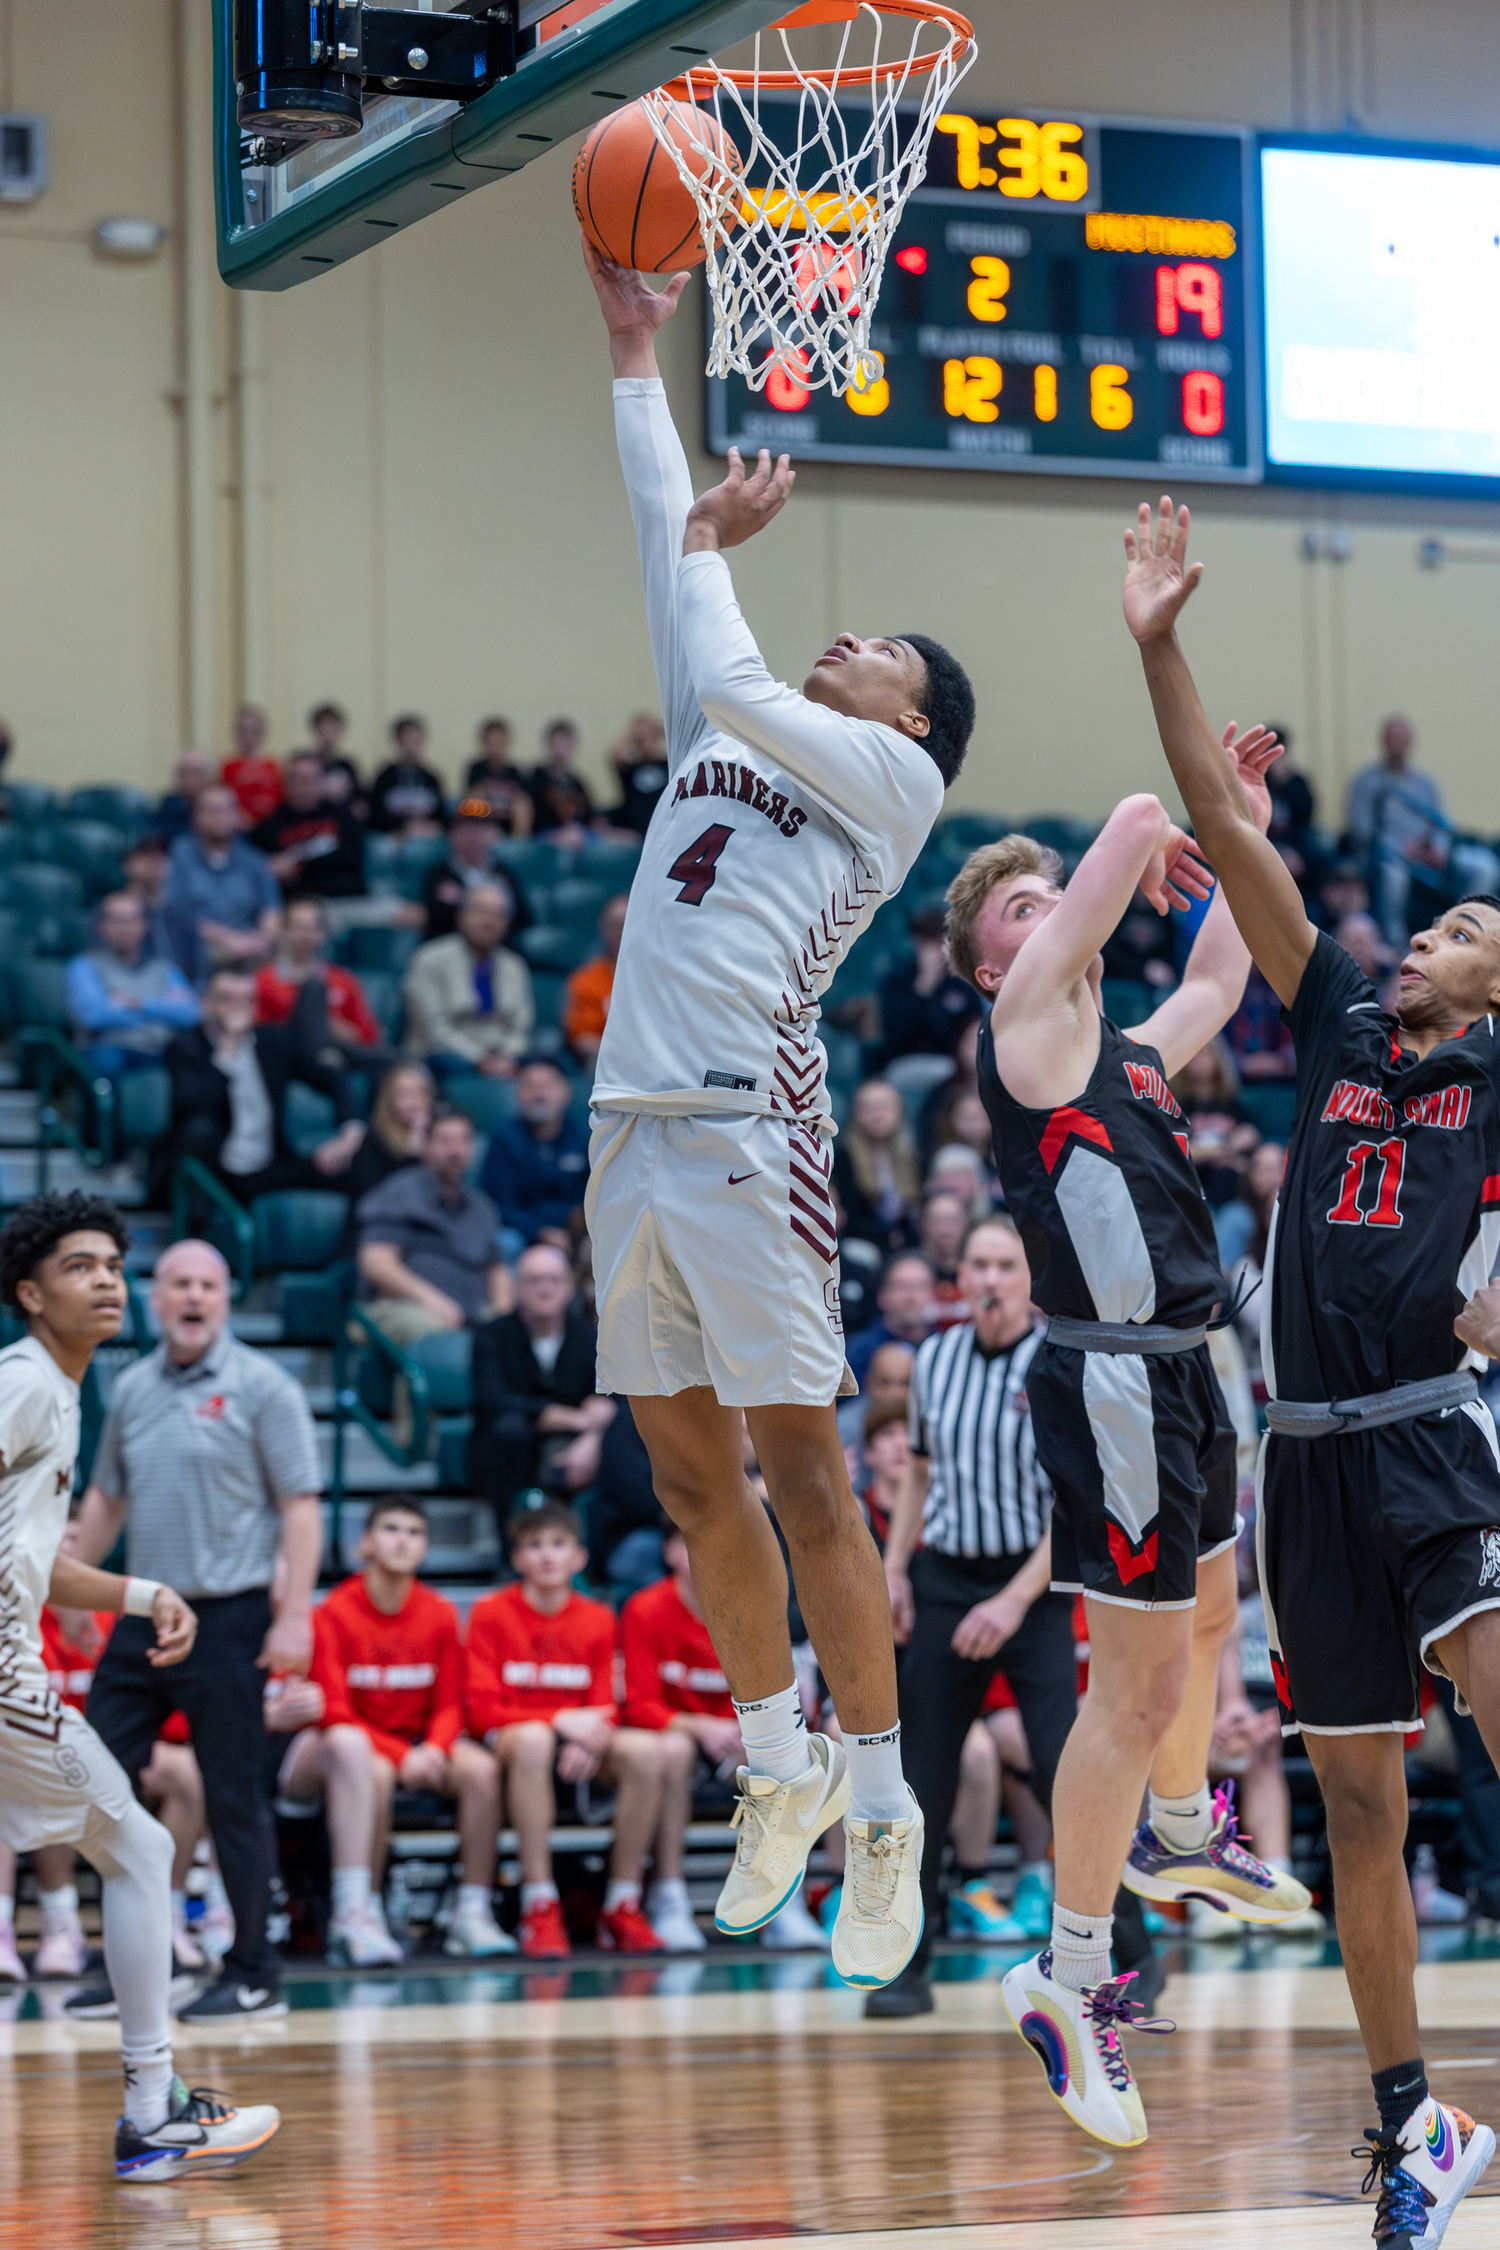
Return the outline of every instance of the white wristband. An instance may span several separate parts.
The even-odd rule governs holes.
[[[160,1582],[140,1577],[132,1576],[126,1578],[122,1609],[122,1614],[149,1618],[153,1612],[155,1600],[162,1587]]]

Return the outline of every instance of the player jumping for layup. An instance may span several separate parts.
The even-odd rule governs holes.
[[[669,778],[636,874],[597,1076],[588,1216],[598,1277],[600,1388],[629,1397],[663,1505],[687,1537],[697,1591],[734,1697],[748,1760],[739,1777],[739,1848],[716,1910],[720,1929],[737,1934],[765,1926],[798,1889],[814,1839],[847,1810],[850,1859],[832,1946],[835,1964],[850,1983],[884,1985],[906,1965],[920,1936],[921,1815],[902,1775],[889,1607],[880,1562],[849,1486],[832,1405],[845,1374],[824,1055],[816,1036],[820,998],[848,946],[905,878],[936,818],[973,726],[973,691],[953,657],[925,637],[838,638],[798,692],[772,680],[741,615],[721,550],[745,541],[780,512],[794,481],[786,461],[741,469],[696,502],[657,371],[654,331],[675,309],[686,275],[659,293],[584,248],[611,340],[619,448],[640,547],[650,636],[669,744]],[[786,1578],[774,1532],[741,1467],[741,1408],[791,1554],[798,1595],[840,1716],[845,1746],[804,1730],[786,1625]]]
[[[1298,1107],[1266,1260],[1261,1349],[1270,1398],[1257,1528],[1269,1639],[1287,1733],[1301,1729],[1327,1808],[1339,1941],[1382,2116],[1365,2185],[1380,2188],[1374,2239],[1395,2247],[1435,2242],[1495,2151],[1494,2134],[1428,2094],[1412,1981],[1418,1941],[1403,1855],[1407,1818],[1402,1736],[1420,1722],[1419,1666],[1450,1676],[1500,1761],[1500,1460],[1492,1417],[1476,1396],[1475,1361],[1455,1336],[1455,1310],[1487,1284],[1500,1242],[1500,900],[1466,898],[1410,942],[1393,1022],[1354,960],[1310,923],[1291,876],[1250,815],[1242,789],[1217,750],[1174,629],[1203,566],[1185,567],[1189,517],[1165,499],[1127,535],[1126,621],[1140,648],[1164,748],[1200,841],[1297,1043]]]
[[[1038,1455],[1054,1485],[1053,1586],[1089,1597],[1090,1689],[1060,1758],[1053,1792],[1057,1877],[1051,1946],[1005,1977],[1005,2003],[1069,2116],[1104,2142],[1131,2147],[1146,2137],[1145,2115],[1118,2035],[1138,2009],[1126,1977],[1111,1979],[1112,1903],[1121,1880],[1150,1899],[1201,1897],[1257,1923],[1289,1919],[1311,1902],[1290,1874],[1265,1867],[1237,1844],[1230,1798],[1212,1807],[1206,1777],[1221,1648],[1235,1621],[1236,1443],[1205,1340],[1225,1289],[1211,1223],[1168,1078],[1224,1026],[1242,997],[1250,959],[1221,894],[1210,902],[1179,987],[1144,1024],[1124,1033],[1102,1015],[1100,953],[1139,885],[1159,910],[1210,888],[1206,871],[1154,796],[1120,804],[1063,892],[1060,861],[1021,836],[979,850],[950,888],[949,956],[995,1004],[979,1048],[979,1075],[1008,1204],[1020,1225],[1048,1335],[1026,1382]],[[1263,772],[1279,748],[1259,727],[1218,757],[1242,775],[1266,824],[1271,813]],[[1131,1840],[1149,1775],[1150,1816]]]
[[[118,1335],[125,1304],[123,1253],[129,1238],[118,1210],[98,1197],[42,1196],[14,1212],[0,1235],[0,1300],[26,1317],[28,1337],[0,1352],[0,1837],[19,1853],[50,1844],[75,1844],[101,1876],[105,1957],[119,2009],[126,2110],[116,2129],[115,2170],[124,2179],[162,2180],[220,2169],[249,2157],[277,2132],[279,2112],[268,2106],[237,2111],[174,2078],[169,2032],[172,1839],[137,1801],[126,1775],[85,1720],[49,1688],[39,1625],[44,1603],[152,1617],[157,1635],[152,1663],[180,1663],[192,1647],[198,1621],[179,1595],[163,1584],[103,1572],[58,1553],[69,1515],[79,1434],[80,1386],[96,1347]]]

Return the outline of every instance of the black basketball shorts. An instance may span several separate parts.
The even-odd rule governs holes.
[[[1139,1609],[1182,1609],[1194,1606],[1198,1563],[1232,1546],[1237,1533],[1236,1436],[1205,1344],[1189,1352],[1150,1356],[1088,1353],[1046,1341],[1029,1369],[1026,1386],[1039,1459],[1054,1487],[1052,1567],[1054,1589]]]
[[[1410,1731],[1420,1726],[1420,1667],[1442,1674],[1433,1646],[1468,1617],[1500,1606],[1500,1454],[1489,1410],[1478,1403],[1370,1430],[1308,1440],[1270,1433],[1261,1448],[1256,1536],[1270,1650],[1285,1733],[1331,1734]]]

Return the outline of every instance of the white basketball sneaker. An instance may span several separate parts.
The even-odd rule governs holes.
[[[911,1808],[908,1818],[894,1822],[846,1818],[847,1866],[832,1937],[832,1963],[845,1983],[863,1988],[890,1984],[909,1963],[922,1936],[924,1921],[920,1876],[924,1839],[923,1814],[908,1788]]]
[[[1441,2243],[1456,2208],[1490,2163],[1497,2145],[1494,2132],[1461,2112],[1438,2102],[1430,2093],[1396,2132],[1387,2135],[1366,2129],[1364,2137],[1371,2147],[1350,2152],[1370,2164],[1363,2185],[1364,2193],[1380,2188],[1373,2239],[1393,2248]]]
[[[173,2084],[169,2114],[161,2126],[146,2134],[124,2117],[116,2124],[115,2169],[118,2178],[139,2181],[158,2181],[226,2170],[255,2154],[271,2140],[279,2128],[280,2112],[271,2105],[236,2108],[205,2087],[189,2090],[178,2077]]]
[[[1126,2026],[1157,2032],[1173,2030],[1171,2023],[1146,2019],[1129,1992],[1133,1972],[1077,1993],[1053,1979],[1051,1948],[1011,1970],[1002,1982],[1002,1996],[1015,2027],[1042,2063],[1050,2091],[1075,2123],[1109,2146],[1133,2147],[1147,2140],[1147,2120],[1119,2035]]]
[[[822,1734],[809,1735],[810,1766],[805,1774],[785,1784],[739,1767],[736,1778],[738,1799],[732,1821],[738,1832],[735,1858],[716,1904],[715,1921],[719,1931],[733,1936],[755,1932],[771,1921],[802,1884],[808,1857],[819,1836],[846,1813],[851,1799],[847,1760],[841,1746]]]

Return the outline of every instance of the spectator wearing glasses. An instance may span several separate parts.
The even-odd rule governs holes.
[[[878,1317],[849,1340],[847,1356],[850,1369],[862,1387],[875,1354],[888,1344],[902,1343],[914,1351],[932,1331],[934,1272],[926,1258],[916,1250],[899,1252],[889,1259],[882,1274],[877,1297]]]
[[[475,1336],[472,1366],[474,1425],[471,1443],[472,1478],[477,1490],[494,1505],[502,1523],[519,1492],[536,1485],[567,1494],[591,1485],[599,1469],[601,1436],[615,1417],[614,1401],[596,1394],[595,1328],[577,1302],[576,1286],[566,1253],[553,1245],[534,1244],[515,1264],[515,1310],[481,1328]]]

